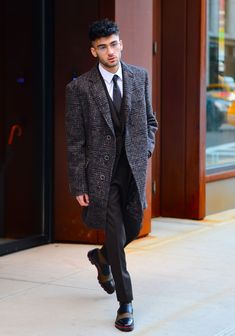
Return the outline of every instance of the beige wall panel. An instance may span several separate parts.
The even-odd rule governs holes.
[[[206,184],[206,215],[212,214],[218,212],[219,212],[233,208],[235,208],[235,200],[234,196],[235,184],[235,178],[232,178],[228,179],[211,182]]]

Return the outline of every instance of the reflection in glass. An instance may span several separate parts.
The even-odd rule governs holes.
[[[235,19],[235,0],[210,0],[208,3],[208,33],[207,72],[207,86],[206,101],[207,123],[206,152],[206,169],[216,169],[225,170],[231,168],[235,165]]]

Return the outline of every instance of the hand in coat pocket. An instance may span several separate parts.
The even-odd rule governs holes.
[[[83,195],[76,196],[76,198],[78,202],[81,206],[85,206],[85,207],[89,206],[89,196],[87,194],[83,194]]]

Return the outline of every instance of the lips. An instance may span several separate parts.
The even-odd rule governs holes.
[[[110,58],[108,58],[108,61],[111,62],[115,62],[116,60],[116,58],[114,57]]]

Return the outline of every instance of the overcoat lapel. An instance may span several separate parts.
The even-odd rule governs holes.
[[[123,62],[122,61],[123,80],[123,99],[122,106],[124,114],[125,121],[126,121],[130,112],[131,108],[131,99],[133,83],[133,74],[132,72],[127,65]]]
[[[114,130],[108,99],[106,93],[101,80],[99,72],[96,66],[90,71],[90,90],[92,95],[94,99],[95,105],[96,103],[100,111],[114,135]]]

